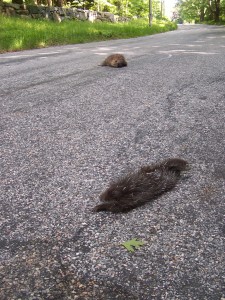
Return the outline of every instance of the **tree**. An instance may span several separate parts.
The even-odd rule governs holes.
[[[94,3],[94,0],[67,0],[68,4],[69,2],[72,7],[73,7],[85,9],[91,9]]]
[[[149,6],[148,0],[139,1],[135,0],[130,0],[130,12],[132,16],[141,17],[148,17],[148,4]]]
[[[201,2],[205,1],[209,1],[207,0],[201,0],[203,1],[195,0],[180,0],[177,4],[179,15],[183,20],[190,21],[200,19],[200,15],[202,14],[202,18],[204,18],[204,11],[202,11],[202,6]]]
[[[214,21],[218,22],[220,18],[220,0],[213,0],[215,1],[208,0],[209,8],[210,11],[214,18]]]
[[[147,18],[149,14],[149,0],[68,0],[66,1],[72,5],[70,6],[73,6],[79,8],[87,9],[91,9],[99,11],[107,11],[115,14],[121,16],[130,16],[143,17]],[[160,19],[161,17],[161,0],[152,0],[153,17],[156,18]],[[57,1],[61,2],[67,0],[51,0],[53,1]]]
[[[222,2],[224,8],[225,0],[179,0],[176,6],[177,6],[179,15],[183,20],[191,21],[193,20],[197,20],[201,22],[205,20],[213,20],[217,23],[220,19],[221,15],[221,4]]]

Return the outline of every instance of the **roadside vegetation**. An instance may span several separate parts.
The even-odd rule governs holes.
[[[213,1],[205,0],[177,0],[176,6],[174,14],[174,19],[175,19],[180,23],[186,22],[197,23],[224,25],[225,23],[225,0],[217,0]]]
[[[16,51],[28,49],[41,48],[52,46],[60,45],[81,43],[114,39],[127,38],[131,38],[165,32],[171,30],[175,30],[177,26],[175,23],[162,20],[155,20],[150,28],[147,20],[135,20],[124,23],[109,23],[103,22],[93,23],[86,21],[74,21],[76,20],[65,21],[58,23],[46,20],[24,19],[0,16],[0,53],[11,51]]]

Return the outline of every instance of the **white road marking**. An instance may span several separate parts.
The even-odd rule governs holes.
[[[186,50],[169,50],[167,51],[159,51],[159,53],[164,53],[162,54],[171,53],[169,52],[175,53],[175,54],[180,52],[186,54],[196,54],[207,55],[211,55],[220,54],[217,52],[202,52],[198,51]]]
[[[52,55],[64,52],[66,51],[62,50],[64,51],[60,50],[62,51],[46,52],[44,52],[32,54],[21,54],[17,55],[13,54],[10,56],[0,56],[0,59],[15,59],[23,57],[32,57],[44,55],[46,56],[47,55]]]

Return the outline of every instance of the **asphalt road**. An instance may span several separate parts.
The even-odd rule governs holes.
[[[147,37],[41,49],[0,55],[0,128],[1,182],[0,275],[0,300],[27,299],[80,299],[107,300],[111,299],[208,300],[221,300],[225,298],[225,269],[224,244],[225,226],[224,221],[225,207],[225,26],[182,26],[176,31]],[[162,160],[169,157],[180,157],[190,161],[191,169],[183,175],[177,187],[154,201],[127,214],[92,213],[91,209],[100,202],[98,197],[110,181],[126,171],[147,164]],[[107,55],[116,52],[125,53],[129,67],[118,69],[97,66]],[[137,237],[146,244],[130,254],[120,243]]]

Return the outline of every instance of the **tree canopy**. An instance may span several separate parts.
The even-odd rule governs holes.
[[[225,19],[225,0],[177,0],[176,8],[178,13],[178,18],[188,21],[193,21],[193,20],[197,22],[209,21],[213,21],[217,22]]]

